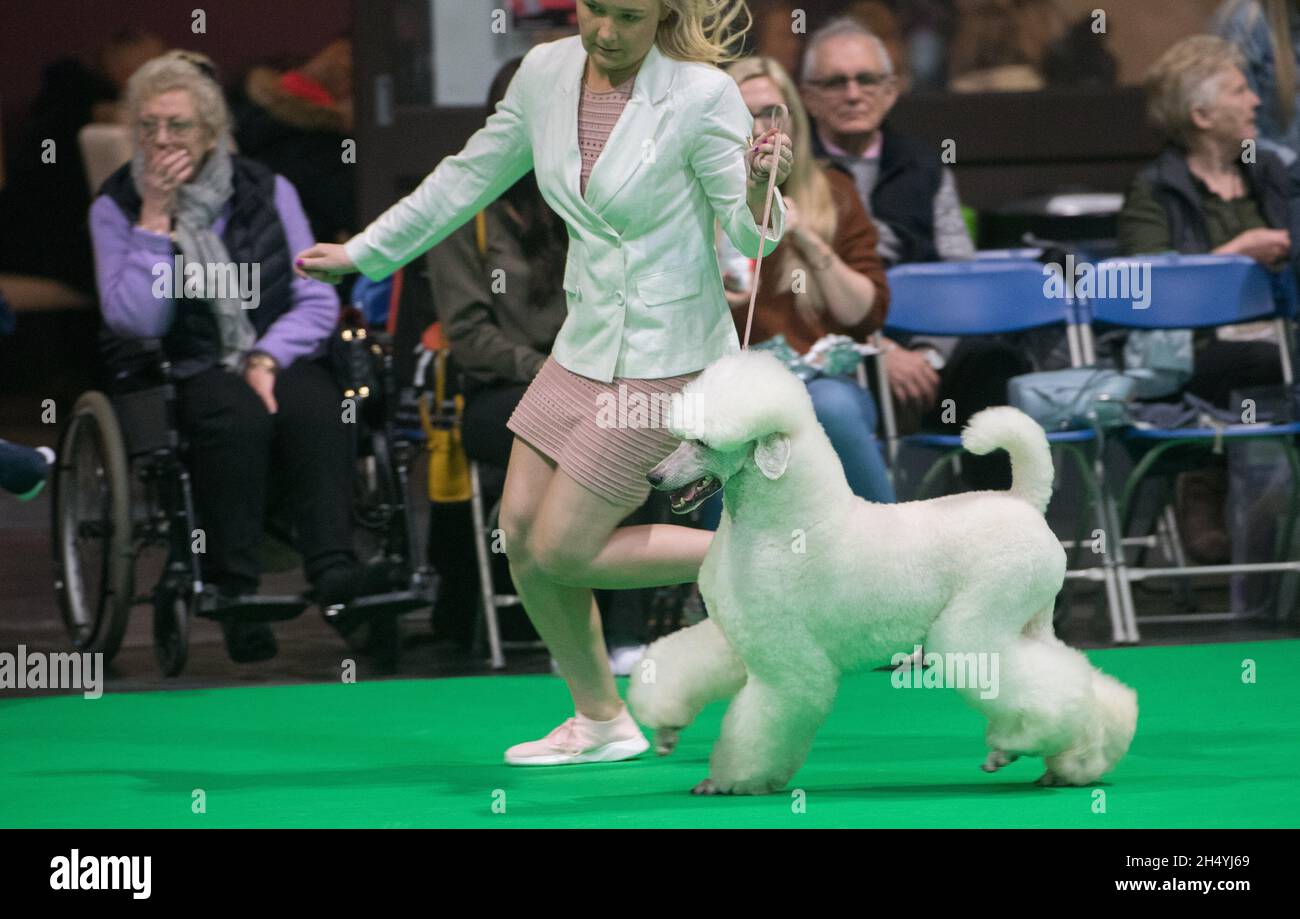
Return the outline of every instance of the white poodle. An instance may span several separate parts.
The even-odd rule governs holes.
[[[974,416],[963,434],[964,447],[977,455],[1002,447],[1010,454],[1014,480],[1009,492],[977,492],[893,505],[871,503],[853,495],[804,385],[768,353],[748,351],[721,358],[690,383],[672,409],[671,430],[684,442],[648,475],[655,488],[669,493],[674,511],[685,514],[722,487],[725,511],[698,578],[710,619],[654,642],[633,674],[628,700],[636,718],[654,730],[659,754],[670,753],[681,730],[711,701],[733,697],[711,757],[709,775],[694,792],[764,794],[782,789],[804,762],[816,732],[832,708],[842,673],[880,666],[924,641],[927,652],[995,662],[996,685],[958,688],[965,699],[988,718],[986,771],[994,771],[1021,755],[1042,756],[1047,766],[1039,784],[1089,785],[1111,770],[1128,749],[1136,728],[1136,694],[1053,636],[1052,604],[1063,582],[1066,555],[1043,517],[1052,490],[1053,464],[1043,429],[1013,407],[993,407]]]

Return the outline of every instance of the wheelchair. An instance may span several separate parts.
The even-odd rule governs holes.
[[[307,597],[258,595],[220,601],[214,586],[204,582],[198,558],[202,548],[186,464],[188,447],[177,426],[177,389],[170,365],[157,342],[128,342],[100,335],[109,377],[107,392],[89,391],[78,399],[60,439],[52,487],[52,537],[57,599],[69,639],[78,651],[104,654],[109,663],[120,648],[133,606],[151,606],[153,643],[162,674],[171,678],[183,672],[188,653],[190,625],[196,615],[222,622],[273,622],[295,618],[312,603]],[[344,400],[352,400],[358,437],[353,497],[354,543],[361,565],[385,565],[388,575],[386,591],[323,610],[326,618],[346,636],[369,632],[368,649],[384,669],[395,668],[400,648],[399,616],[433,604],[433,577],[428,565],[417,560],[417,543],[407,484],[417,445],[396,435],[398,392],[391,342],[386,334],[369,331],[353,317],[336,330],[329,357]],[[141,558],[161,555],[161,570],[151,590],[137,591]],[[292,539],[268,514],[266,546],[270,538]]]

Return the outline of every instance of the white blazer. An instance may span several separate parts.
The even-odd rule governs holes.
[[[768,236],[764,241],[747,205],[746,155],[754,123],[735,82],[717,66],[673,60],[652,47],[637,73],[632,94],[590,176],[585,200],[579,189],[581,165],[576,117],[587,55],[578,35],[533,47],[528,53],[495,111],[458,154],[445,158],[420,185],[346,244],[347,255],[368,278],[382,278],[448,236],[532,168],[547,204],[568,224],[569,246],[564,281],[569,312],[552,351],[557,361],[572,372],[606,382],[616,377],[657,378],[697,371],[719,357],[739,350],[738,335],[724,295],[715,247],[715,218],[737,248],[750,257],[772,253],[784,233],[785,204],[777,191]]]

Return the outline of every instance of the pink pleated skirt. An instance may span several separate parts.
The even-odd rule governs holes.
[[[678,392],[700,372],[657,379],[616,378],[608,384],[569,371],[549,356],[506,424],[509,430],[556,462],[563,471],[591,491],[616,504],[634,509],[646,501],[650,488],[645,475],[681,443],[663,426],[668,421],[662,407],[669,404],[671,395]],[[648,411],[637,406],[657,406]]]

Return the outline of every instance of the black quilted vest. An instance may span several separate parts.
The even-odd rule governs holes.
[[[881,129],[883,137],[878,178],[872,191],[869,211],[873,220],[886,223],[898,238],[900,249],[898,263],[939,261],[935,244],[934,201],[943,179],[943,165],[939,155],[932,145],[911,136],[896,132],[886,122]],[[813,155],[819,159],[828,155],[815,128],[812,133]]]
[[[259,337],[292,306],[291,287],[293,278],[287,241],[275,204],[275,176],[269,169],[253,161],[237,156],[232,156],[232,209],[222,236],[231,260],[238,265],[259,265],[260,302],[257,308],[249,311],[251,322]],[[173,366],[173,373],[180,379],[191,377],[217,364],[219,360],[219,331],[209,303],[199,299],[177,298],[173,324],[162,340],[162,346]],[[117,204],[132,225],[138,224],[141,202],[131,177],[131,164],[127,163],[108,178],[100,190]]]

